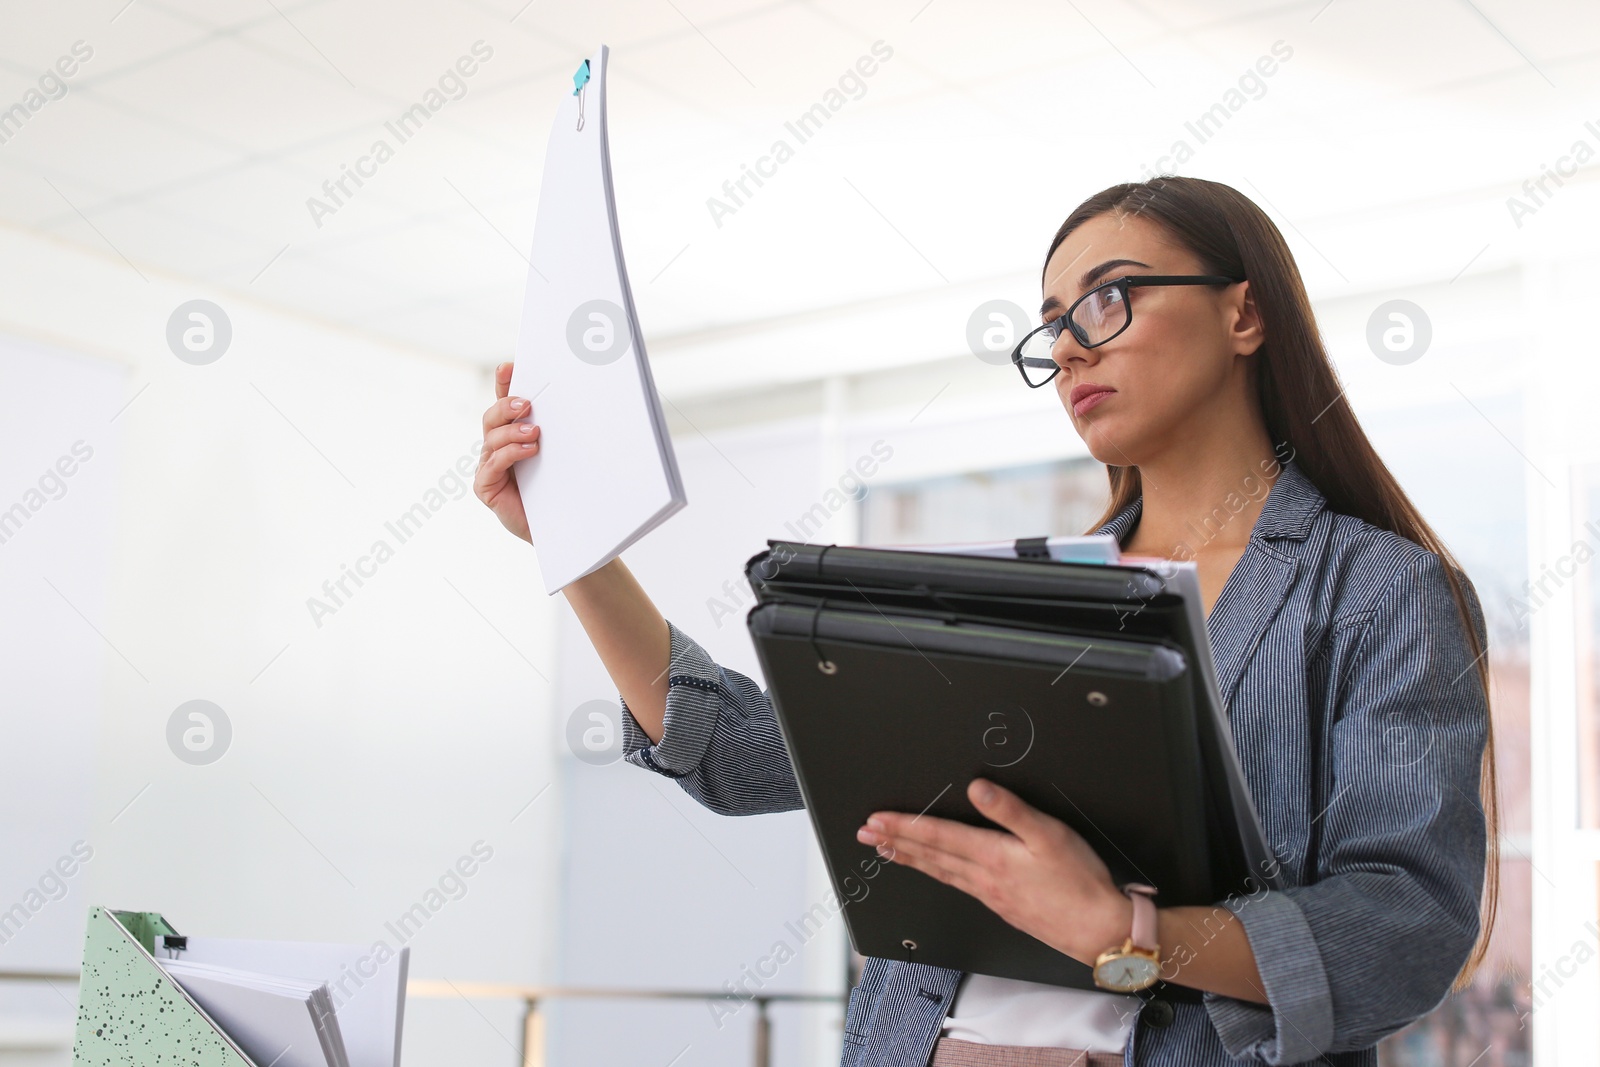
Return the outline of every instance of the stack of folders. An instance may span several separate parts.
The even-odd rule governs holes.
[[[379,962],[369,950],[351,945],[202,938],[157,937],[154,955],[157,963],[236,1045],[260,1067],[398,1067],[408,948]]]
[[[1191,632],[1203,643],[1208,654],[1199,657],[1202,674],[1214,689],[1216,684],[1214,661],[1211,656],[1205,612],[1195,563],[1164,558],[1123,554],[1115,536],[1108,534],[1022,538],[1012,540],[924,545],[887,545],[882,548],[925,553],[950,553],[994,558],[1051,560],[1057,562],[1139,566],[1159,576],[1168,591],[1181,597]]]
[[[1117,879],[1156,885],[1163,905],[1207,905],[1232,893],[1277,885],[1277,869],[1233,749],[1231,725],[1220,695],[1195,563],[1124,555],[1114,536],[1096,535],[958,544],[863,547],[772,541],[745,566],[757,603],[745,618],[794,771],[829,871],[857,953],[1072,988],[1095,989],[1088,966],[1013,928],[968,894],[904,866],[884,863],[855,836],[872,811],[920,812],[977,826],[994,825],[968,799],[965,785],[977,777],[993,780],[1084,836]],[[1173,988],[1174,997],[1198,1001],[1199,992]]]

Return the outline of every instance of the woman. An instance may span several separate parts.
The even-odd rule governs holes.
[[[1089,451],[1109,468],[1111,503],[1095,532],[1116,534],[1126,554],[1194,560],[1237,753],[1286,887],[1207,908],[1159,907],[1117,885],[1081,836],[992,782],[973,781],[968,796],[999,830],[885,811],[872,815],[857,836],[885,856],[969,892],[1013,925],[1088,965],[1131,940],[1159,952],[1161,978],[1204,994],[1188,1000],[1056,988],[901,962],[870,959],[847,1009],[843,1065],[1062,1064],[1198,1067],[1239,1063],[1375,1065],[1378,1040],[1428,1012],[1481,961],[1495,906],[1495,797],[1483,619],[1474,590],[1373,450],[1346,403],[1318,335],[1301,278],[1281,234],[1255,204],[1225,185],[1187,178],[1164,178],[1106,189],[1075,209],[1054,236],[1042,274],[1047,360],[1016,358],[1033,385],[1049,377]],[[795,809],[802,804],[767,695],[747,677],[716,665],[690,637],[663,619],[619,559],[564,590],[623,698],[627,760],[672,778],[708,808],[733,815]],[[510,367],[500,367],[475,489],[519,536],[529,536],[509,466],[539,448],[525,401],[506,397]]]

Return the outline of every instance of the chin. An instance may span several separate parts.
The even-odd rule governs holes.
[[[1091,418],[1074,422],[1093,459],[1110,466],[1137,466],[1144,451],[1142,445],[1143,435],[1118,425],[1115,419]]]

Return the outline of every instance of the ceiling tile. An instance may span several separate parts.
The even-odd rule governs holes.
[[[235,280],[219,273],[224,265],[243,256],[260,253],[260,247],[246,236],[236,232],[228,233],[207,225],[187,212],[147,202],[97,210],[91,217],[95,227],[116,242],[120,251],[138,264],[160,267],[168,272],[208,282],[226,282]],[[75,230],[70,220],[55,227],[59,233],[68,234]]]
[[[267,52],[224,36],[169,59],[114,78],[102,91],[112,93],[122,105],[209,134],[217,143],[250,153],[270,154],[287,146],[364,137],[367,128],[376,128],[393,108],[375,94],[358,92],[324,72],[282,62]]]
[[[20,133],[0,148],[12,162],[46,175],[66,175],[96,187],[111,190],[114,195],[133,194],[238,163],[238,155],[221,148],[209,140],[173,130],[168,125],[134,116],[106,104],[88,90],[74,93],[33,117]]]
[[[1028,283],[1051,232],[1086,193],[1148,173],[1183,140],[1193,149],[1178,170],[1230,182],[1260,200],[1288,236],[1314,286],[1357,287],[1415,269],[1514,255],[1504,197],[1585,134],[1583,121],[1600,113],[1600,52],[1584,50],[1600,23],[1593,4],[1549,0],[1537,18],[1508,1],[1422,0],[1376,11],[1371,1],[1159,0],[1078,10],[1041,0],[906,0],[866,6],[841,0],[613,0],[604,4],[527,5],[521,0],[275,0],[141,0],[30,7],[0,41],[0,105],[26,91],[46,64],[81,37],[96,50],[66,97],[45,106],[0,151],[0,218],[105,252],[108,239],[138,263],[209,279],[307,314],[445,354],[500,359],[516,326],[550,123],[577,63],[602,41],[613,47],[608,114],[618,214],[642,324],[653,338],[917,293]],[[1201,143],[1191,129],[1279,39],[1294,55]],[[318,222],[308,205],[383,139],[395,153]],[[404,144],[387,126],[444,79],[449,97]],[[787,125],[841,86],[847,98],[803,145]],[[846,73],[880,39],[892,52],[858,88]],[[480,39],[494,53],[457,87],[449,70]],[[783,138],[794,155],[756,185],[748,173]],[[46,177],[101,230],[97,234],[45,181]]]
[[[144,1],[125,6],[126,0],[107,0],[93,4],[26,4],[26,13],[16,12],[6,15],[4,37],[0,39],[0,54],[10,63],[41,71],[70,50],[80,40],[92,54],[73,77],[84,84],[121,69],[141,65],[181,51],[206,38],[208,29],[173,17]]]

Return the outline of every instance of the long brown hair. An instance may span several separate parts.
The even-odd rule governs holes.
[[[1256,386],[1267,430],[1276,447],[1289,446],[1299,468],[1325,497],[1329,510],[1356,517],[1409,540],[1440,556],[1471,648],[1486,705],[1490,695],[1489,668],[1467,593],[1472,586],[1452,554],[1414,506],[1369,441],[1348,403],[1318,332],[1307,292],[1291,253],[1278,228],[1254,202],[1227,185],[1195,178],[1171,176],[1113,186],[1085,200],[1060,226],[1045,257],[1046,266],[1059,244],[1085,221],[1108,213],[1149,218],[1200,259],[1204,272],[1249,281],[1266,339],[1256,353]],[[1452,988],[1465,989],[1486,955],[1497,911],[1499,891],[1499,809],[1491,717],[1480,775],[1480,796],[1487,827],[1486,864],[1478,941]],[[1142,494],[1138,467],[1107,465],[1111,498],[1105,514],[1090,529],[1097,528]]]

